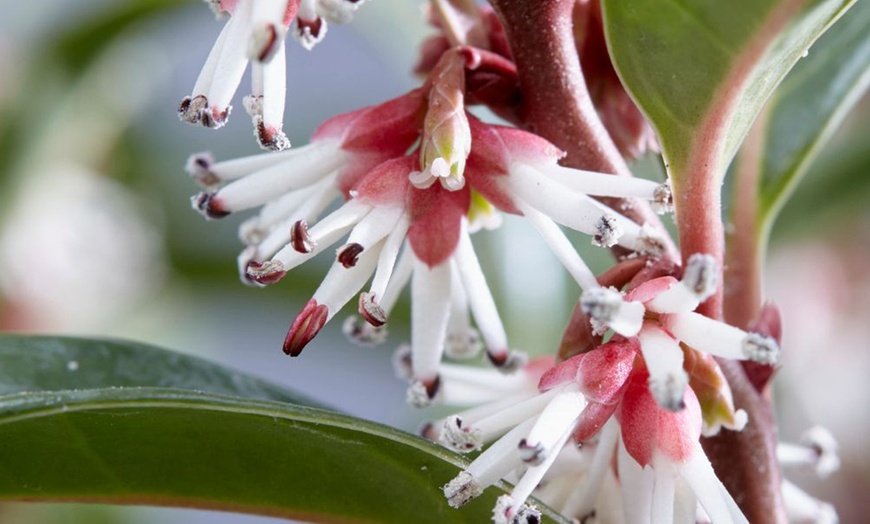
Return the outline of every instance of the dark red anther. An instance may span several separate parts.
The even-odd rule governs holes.
[[[283,351],[287,354],[293,357],[298,356],[304,348],[319,332],[326,323],[328,316],[328,309],[326,305],[319,304],[312,298],[295,319],[288,332],[283,345]]]
[[[356,243],[352,243],[344,245],[339,251],[337,257],[338,262],[342,264],[346,268],[354,267],[358,261],[359,255],[364,251],[364,247],[360,244]]]
[[[298,220],[292,226],[290,238],[290,243],[295,251],[305,254],[311,253],[316,245],[316,243],[310,235],[308,231],[308,223],[304,220]]]

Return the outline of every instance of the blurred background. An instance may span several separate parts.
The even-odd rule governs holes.
[[[389,361],[394,347],[408,339],[408,308],[399,306],[391,318],[389,339],[385,345],[369,349],[350,344],[341,334],[341,313],[297,359],[289,360],[280,349],[286,331],[325,273],[329,259],[323,256],[295,270],[278,285],[256,290],[239,284],[234,260],[240,249],[236,229],[243,216],[207,223],[189,207],[189,196],[199,190],[182,169],[189,154],[209,150],[219,160],[260,153],[240,104],[248,78],[234,101],[236,111],[225,128],[217,131],[180,124],[175,113],[178,102],[188,94],[222,25],[200,0],[89,0],[20,2],[0,0],[0,237],[0,330],[14,332],[55,333],[135,339],[202,356],[294,389],[351,414],[411,430],[435,412],[414,412],[405,405],[405,383],[395,378]],[[870,377],[870,204],[870,103],[865,99],[820,158],[778,222],[769,262],[768,296],[782,306],[785,326],[784,353],[776,391],[783,440],[794,440],[815,423],[828,427],[839,440],[844,467],[823,483],[808,476],[795,479],[820,498],[834,502],[844,523],[859,521],[870,509],[864,495],[870,487],[869,431]],[[372,1],[359,10],[352,25],[331,27],[327,38],[310,53],[288,40],[288,93],[284,128],[294,145],[303,145],[318,124],[330,116],[397,96],[418,84],[411,72],[418,45],[429,31],[422,18],[422,0],[396,2]],[[475,234],[475,244],[514,346],[535,355],[554,352],[578,290],[524,222],[507,217],[503,229]],[[275,519],[168,509],[9,504],[0,506],[0,523],[257,523]],[[609,256],[580,237],[575,242],[596,271],[606,269]],[[638,169],[654,177],[662,177],[659,158],[642,159]],[[515,245],[541,246],[519,251]]]

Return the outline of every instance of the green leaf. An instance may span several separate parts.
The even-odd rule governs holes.
[[[382,425],[328,411],[271,400],[296,398],[292,393],[198,359],[135,343],[63,338],[0,336],[0,383],[5,393],[0,399],[0,501],[54,501],[173,506],[214,509],[328,522],[488,522],[496,499],[508,486],[500,484],[459,510],[449,509],[440,488],[468,464],[467,459],[421,438]],[[547,521],[567,522],[554,511],[539,505]]]
[[[807,57],[799,62],[770,99],[759,125],[763,126],[764,153],[760,164],[760,206],[758,219],[763,231],[767,231],[778,212],[812,162],[852,107],[857,103],[870,86],[870,1],[857,3],[838,23],[835,29],[823,35],[811,49]]]
[[[649,0],[603,0],[605,24],[610,52],[624,84],[657,131],[672,180],[678,209],[692,196],[705,198],[697,192],[717,190],[726,169],[756,116],[771,93],[803,53],[847,8],[853,0]]]
[[[156,387],[175,388],[251,398],[266,399],[318,407],[324,407],[304,396],[248,375],[230,370],[202,359],[135,342],[44,336],[0,335],[0,395],[25,392],[131,387]]]

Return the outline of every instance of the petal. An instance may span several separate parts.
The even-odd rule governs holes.
[[[453,254],[459,241],[462,220],[468,209],[470,201],[469,190],[465,190],[453,192],[445,190],[439,185],[435,185],[425,190],[414,189],[410,192],[409,207],[412,223],[408,233],[408,237],[415,254],[422,261],[431,267],[441,264]]]

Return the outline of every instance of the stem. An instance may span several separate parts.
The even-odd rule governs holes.
[[[702,444],[715,469],[717,475],[727,488],[749,521],[753,523],[787,523],[780,487],[782,481],[776,457],[776,425],[771,403],[750,383],[738,361],[717,359],[732,391],[735,407],[745,409],[750,415],[750,421],[742,431],[723,430],[714,438],[702,438]]]
[[[572,19],[575,0],[550,0],[543,2],[531,2],[527,0],[490,0],[503,23],[518,72],[521,91],[523,96],[519,113],[522,127],[545,138],[568,154],[562,163],[567,166],[631,177],[631,172],[602,123],[594,107],[582,74],[573,34]],[[637,200],[601,199],[605,203],[639,223],[647,223],[664,232],[661,222],[646,202]],[[665,234],[667,246],[664,256],[676,260],[677,252],[669,237]]]
[[[727,238],[727,263],[725,267],[724,316],[728,323],[744,329],[757,319],[761,311],[762,299],[762,269],[764,262],[764,247],[761,243],[759,224],[759,194],[760,158],[762,151],[768,112],[764,112],[751,128],[737,161],[734,183],[734,192],[732,202],[732,229]]]

